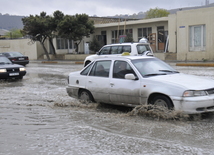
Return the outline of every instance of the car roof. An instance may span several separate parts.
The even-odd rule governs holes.
[[[121,43],[109,44],[102,47],[104,47],[108,46],[121,45],[131,45],[144,44],[149,45],[149,43],[145,43],[137,42],[130,42],[128,43]]]
[[[11,51],[9,52],[1,52],[4,53],[17,53],[17,51]],[[20,53],[19,51],[18,53]]]
[[[156,57],[148,56],[123,56],[119,55],[121,56],[114,56],[102,58],[98,58],[93,61],[107,60],[129,60],[144,59],[158,59]]]

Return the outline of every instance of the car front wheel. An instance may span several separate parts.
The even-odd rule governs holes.
[[[170,99],[167,97],[163,95],[159,95],[155,97],[154,97],[152,101],[151,100],[151,104],[156,108],[160,108],[163,109],[172,110],[173,109],[173,105]]]
[[[93,102],[93,97],[89,91],[87,90],[81,90],[79,94],[79,97],[80,101],[84,102],[85,103],[89,103]]]

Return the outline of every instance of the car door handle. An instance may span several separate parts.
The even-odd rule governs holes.
[[[114,85],[114,83],[110,83],[110,86],[113,87]]]
[[[87,82],[92,83],[92,81],[90,80]]]

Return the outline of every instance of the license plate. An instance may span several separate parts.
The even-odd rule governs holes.
[[[19,60],[24,60],[24,58],[19,58]]]
[[[9,76],[15,76],[19,75],[19,73],[9,73]]]

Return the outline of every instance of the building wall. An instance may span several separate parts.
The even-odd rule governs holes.
[[[0,53],[4,52],[15,51],[22,53],[23,55],[27,55],[28,56],[30,60],[37,60],[39,55],[40,55],[41,52],[42,54],[42,49],[40,48],[39,47],[38,43],[36,43],[32,44],[29,39],[17,39],[13,40],[0,40]]]
[[[175,14],[172,14],[167,17],[158,18],[142,20],[128,21],[118,22],[99,24],[95,24],[95,33],[88,38],[84,37],[79,46],[79,53],[89,54],[85,52],[85,48],[87,44],[91,41],[94,35],[101,35],[101,31],[106,31],[106,37],[107,44],[111,44],[112,35],[112,31],[115,30],[131,29],[133,30],[133,38],[136,43],[138,40],[138,28],[152,27],[152,33],[157,33],[157,26],[164,26],[165,31],[168,30],[169,38],[169,42],[168,51],[171,53],[177,54],[177,60],[182,61],[195,61],[214,60],[214,14],[214,7],[208,7],[206,8],[189,10],[185,11],[180,11]],[[20,39],[18,40],[0,40],[0,52],[13,51],[18,51],[24,54],[29,56],[30,60],[35,60],[44,55],[44,51],[42,47],[39,42],[31,44],[29,39]],[[189,26],[202,25],[206,25],[206,45],[204,50],[198,51],[190,51],[189,46]],[[74,53],[75,48],[71,48],[72,52],[67,49],[60,50],[56,49],[57,54],[61,54]],[[164,60],[164,52],[155,54],[159,57]],[[46,46],[49,52],[49,45],[46,41]],[[56,48],[56,42],[55,38],[53,42]],[[156,43],[157,46],[157,40]]]
[[[107,44],[111,44],[112,43],[111,38],[112,40],[112,32],[113,30],[117,30],[132,29],[133,31],[133,38],[134,42],[138,42],[138,28],[144,28],[151,27],[152,29],[152,33],[156,33],[156,47],[157,45],[157,27],[160,26],[164,26],[164,30],[167,31],[168,31],[168,18],[166,17],[163,18],[166,20],[162,21],[160,19],[160,21],[156,19],[151,21],[151,19],[143,20],[139,20],[136,22],[131,21],[123,22],[119,23],[119,22],[115,24],[116,23],[110,24],[103,24],[102,27],[96,27],[96,25],[95,24],[96,29],[95,30],[95,34],[93,35],[101,35],[101,31],[106,31],[107,40]]]
[[[177,37],[176,39],[177,33],[177,16],[176,14],[172,14],[170,15],[169,16],[168,26],[169,36],[169,44],[168,49],[170,53],[177,53]]]
[[[214,60],[214,50],[213,52],[214,46],[214,7],[209,7],[207,8],[190,10],[177,12],[177,27],[176,25],[177,33],[177,60],[188,61],[197,61],[210,60]],[[197,51],[190,51],[189,46],[189,27],[192,26],[198,25],[202,25],[205,24],[206,28],[206,43],[205,50]]]

